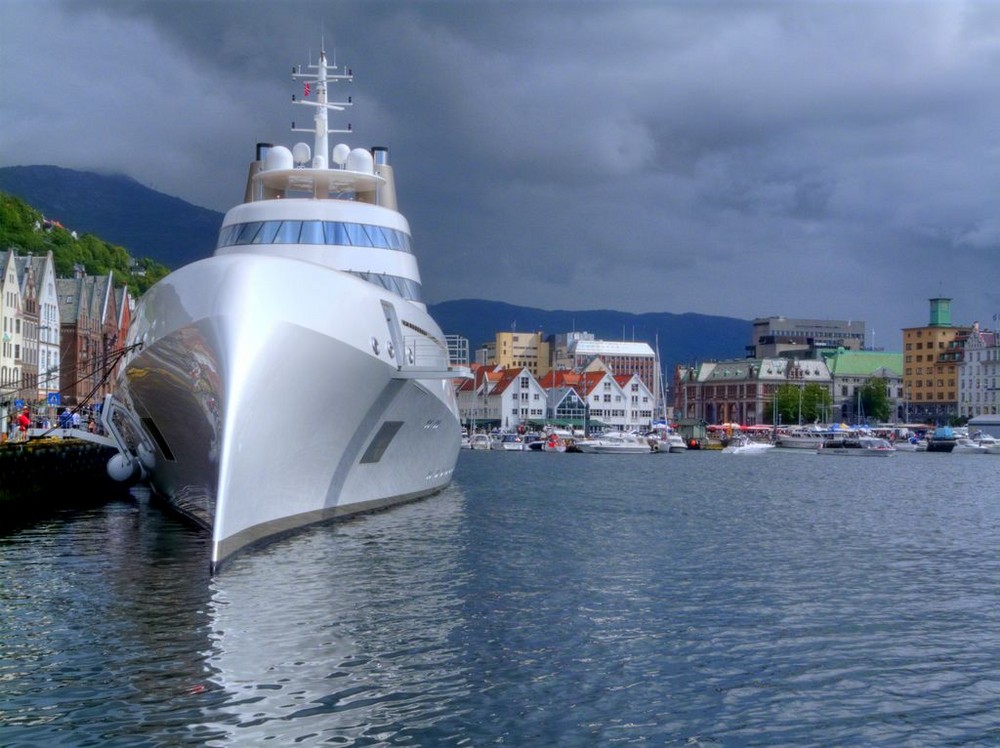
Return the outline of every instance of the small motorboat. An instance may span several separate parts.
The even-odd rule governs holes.
[[[769,442],[764,442],[752,440],[745,436],[739,436],[732,439],[721,451],[725,454],[764,454],[772,449],[776,446]]]
[[[954,446],[952,449],[952,454],[987,454],[987,446],[969,437],[960,437],[955,440]]]
[[[599,454],[651,454],[654,450],[650,442],[644,438],[633,434],[612,432],[590,439],[578,440],[575,445],[579,452]]]
[[[549,452],[566,452],[568,448],[568,442],[567,438],[562,436],[556,432],[551,432],[545,439],[542,444],[542,451]]]
[[[856,438],[850,437],[839,440],[828,441],[817,449],[817,454],[824,455],[847,456],[890,456],[896,453],[896,450],[888,440],[880,437],[868,436],[861,436]]]
[[[926,439],[919,439],[915,437],[908,439],[896,442],[894,446],[897,452],[923,452],[927,451],[927,443]]]

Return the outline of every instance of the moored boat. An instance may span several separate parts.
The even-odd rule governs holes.
[[[509,451],[527,451],[527,446],[521,434],[513,433],[503,433],[494,436],[491,441],[491,448],[496,450]]]
[[[961,437],[956,438],[952,453],[957,454],[987,454],[987,446],[983,445],[969,437]]]
[[[393,173],[385,147],[328,146],[329,134],[351,131],[328,129],[328,112],[350,108],[352,99],[329,101],[329,87],[354,79],[320,53],[318,62],[292,75],[314,94],[295,102],[313,110],[313,127],[292,130],[313,133],[313,146],[301,142],[290,148],[260,143],[249,171],[244,202],[226,212],[214,255],[181,268],[156,284],[138,301],[126,345],[127,355],[112,404],[121,455],[109,469],[121,475],[141,468],[155,494],[211,532],[210,565],[213,570],[245,546],[318,521],[385,507],[435,493],[450,484],[462,441],[453,379],[470,376],[460,340],[446,338],[421,299],[421,282],[407,221],[397,208]]]
[[[759,454],[763,454],[775,448],[775,444],[751,439],[745,435],[738,435],[732,439],[721,451],[726,454],[738,454],[742,455]]]
[[[492,439],[487,433],[474,433],[470,439],[470,449],[477,450],[488,450],[492,449]]]
[[[655,450],[647,439],[635,435],[616,432],[609,432],[593,438],[577,440],[575,444],[577,450],[584,453],[605,454],[650,454]]]
[[[927,439],[919,439],[915,437],[911,437],[911,438],[898,441],[894,444],[896,451],[901,452],[923,452],[927,450]]]
[[[681,434],[673,428],[663,424],[657,424],[654,429],[648,436],[652,443],[654,451],[666,453],[683,453],[689,450],[689,446]]]
[[[810,428],[795,428],[797,429],[787,430],[782,429],[777,431],[774,443],[776,447],[787,449],[803,449],[814,450],[821,446],[824,440],[824,431]]]
[[[541,450],[547,452],[554,452],[563,453],[569,450],[571,445],[574,441],[572,433],[567,431],[554,429],[547,432],[542,442]]]
[[[665,436],[664,441],[667,447],[667,451],[671,453],[686,453],[689,447],[682,436],[676,432],[672,431]]]
[[[957,438],[952,428],[946,426],[937,428],[930,434],[927,440],[927,452],[942,452],[949,453],[953,451],[957,442]]]
[[[860,435],[862,436],[848,436],[838,439],[825,441],[823,445],[816,450],[817,454],[829,456],[877,456],[882,457],[894,455],[896,451],[890,442],[886,439],[879,437]]]

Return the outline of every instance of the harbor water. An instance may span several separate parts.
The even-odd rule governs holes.
[[[452,488],[429,499],[297,534],[233,559],[220,575],[209,577],[207,537],[142,495],[44,516],[0,531],[0,746],[334,745],[339,746],[551,746],[704,745],[721,746],[1000,745],[1000,456],[916,453],[882,458],[822,459],[809,451],[773,450],[757,457],[719,454],[596,455],[463,450]]]

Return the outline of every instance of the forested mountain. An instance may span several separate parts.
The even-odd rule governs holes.
[[[105,275],[112,271],[117,285],[127,285],[134,296],[138,296],[157,280],[169,272],[167,267],[148,258],[133,259],[123,247],[110,244],[91,233],[82,234],[49,218],[19,198],[0,192],[0,250],[12,249],[18,254],[43,255],[52,250],[56,277],[73,277],[75,267],[82,267],[87,275]]]
[[[172,269],[212,255],[223,218],[221,213],[196,206],[152,190],[123,175],[102,175],[50,166],[18,166],[0,168],[0,191],[21,198],[49,218],[80,234],[93,233],[105,241],[125,248],[134,257],[147,257]]]

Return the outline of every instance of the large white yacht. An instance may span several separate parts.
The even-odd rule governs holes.
[[[460,426],[453,379],[469,376],[467,340],[444,336],[421,300],[421,282],[407,220],[398,210],[387,148],[328,147],[329,134],[352,131],[328,129],[328,112],[346,110],[352,100],[329,101],[331,86],[352,82],[353,72],[328,64],[325,51],[316,63],[292,71],[307,95],[295,101],[313,111],[313,127],[291,130],[314,133],[313,142],[286,147],[260,143],[249,173],[244,202],[226,212],[214,255],[173,272],[146,292],[137,305],[126,344],[129,353],[104,417],[122,452],[109,463],[109,471],[120,479],[142,473],[156,494],[211,532],[211,570],[241,548],[304,525],[431,495],[450,484],[460,448]]]

